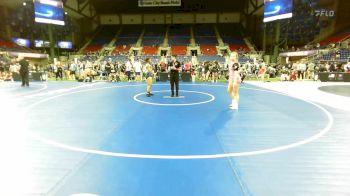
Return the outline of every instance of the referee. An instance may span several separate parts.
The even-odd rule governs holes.
[[[178,62],[175,55],[173,55],[171,59],[171,61],[168,66],[169,73],[170,77],[171,91],[171,97],[174,97],[174,86],[175,84],[176,92],[176,97],[180,96],[179,95],[179,72],[181,68],[181,66],[180,62]]]
[[[23,57],[19,57],[20,70],[19,70],[21,77],[22,81],[22,85],[21,85],[22,87],[27,86],[28,88],[29,84],[29,64]]]

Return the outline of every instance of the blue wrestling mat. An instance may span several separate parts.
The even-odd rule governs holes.
[[[229,110],[230,99],[226,84],[180,84],[180,98],[170,98],[169,83],[158,83],[154,85],[154,96],[148,98],[145,93],[146,85],[142,83],[65,83],[53,82],[44,85],[40,83],[34,84],[28,89],[21,89],[13,85],[2,87],[0,91],[17,100],[18,107],[25,108],[26,129],[35,163],[48,170],[42,170],[38,167],[51,182],[38,178],[38,183],[43,185],[47,194],[67,196],[88,194],[101,196],[132,195],[154,196],[189,195],[194,196],[259,195],[290,195],[314,193],[320,195],[330,192],[324,191],[324,182],[316,177],[323,169],[318,170],[317,157],[324,157],[318,152],[327,151],[324,144],[317,143],[330,133],[334,120],[331,113],[321,105],[272,91],[245,84],[241,88],[241,99],[239,111]],[[316,161],[316,167],[311,166],[315,163],[306,161],[311,157]]]

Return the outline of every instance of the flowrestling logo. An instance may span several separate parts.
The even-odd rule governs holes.
[[[335,17],[335,12],[334,10],[320,9],[319,10],[315,10],[315,16],[318,17],[328,17],[332,18]]]

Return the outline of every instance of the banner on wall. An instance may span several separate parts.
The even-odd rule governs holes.
[[[157,7],[174,6],[181,6],[181,0],[139,0],[138,3],[139,7]]]

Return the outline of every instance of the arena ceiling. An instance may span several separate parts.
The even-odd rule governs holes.
[[[145,13],[170,13],[193,12],[242,12],[249,3],[249,2],[262,1],[264,0],[182,0],[182,5],[179,7],[138,7],[138,0],[61,0],[65,3],[68,1],[75,1],[80,3],[84,7],[87,1],[92,4],[95,9],[97,14],[115,14],[130,13],[134,14]],[[23,2],[33,0],[0,0],[0,6],[5,6],[10,8],[15,9],[19,6],[22,6]],[[80,10],[74,11],[71,9],[66,9],[69,15],[74,18],[79,18],[83,16],[79,14]]]
[[[128,13],[133,13],[158,12],[189,12],[193,11],[208,12],[242,12],[245,6],[249,0],[182,0],[182,7],[170,7],[142,8],[138,7],[138,0],[77,0],[77,1],[82,3],[88,1],[93,4],[96,9],[97,13],[102,14]],[[5,5],[14,8],[22,4],[25,0],[0,0],[0,5]],[[64,2],[67,0],[63,0]]]
[[[182,7],[164,7],[142,8],[138,7],[138,0],[88,0],[93,4],[96,9],[98,13],[102,14],[121,13],[134,13],[157,12],[189,12],[193,11],[204,12],[242,12],[245,6],[248,2],[248,0],[182,0]]]

